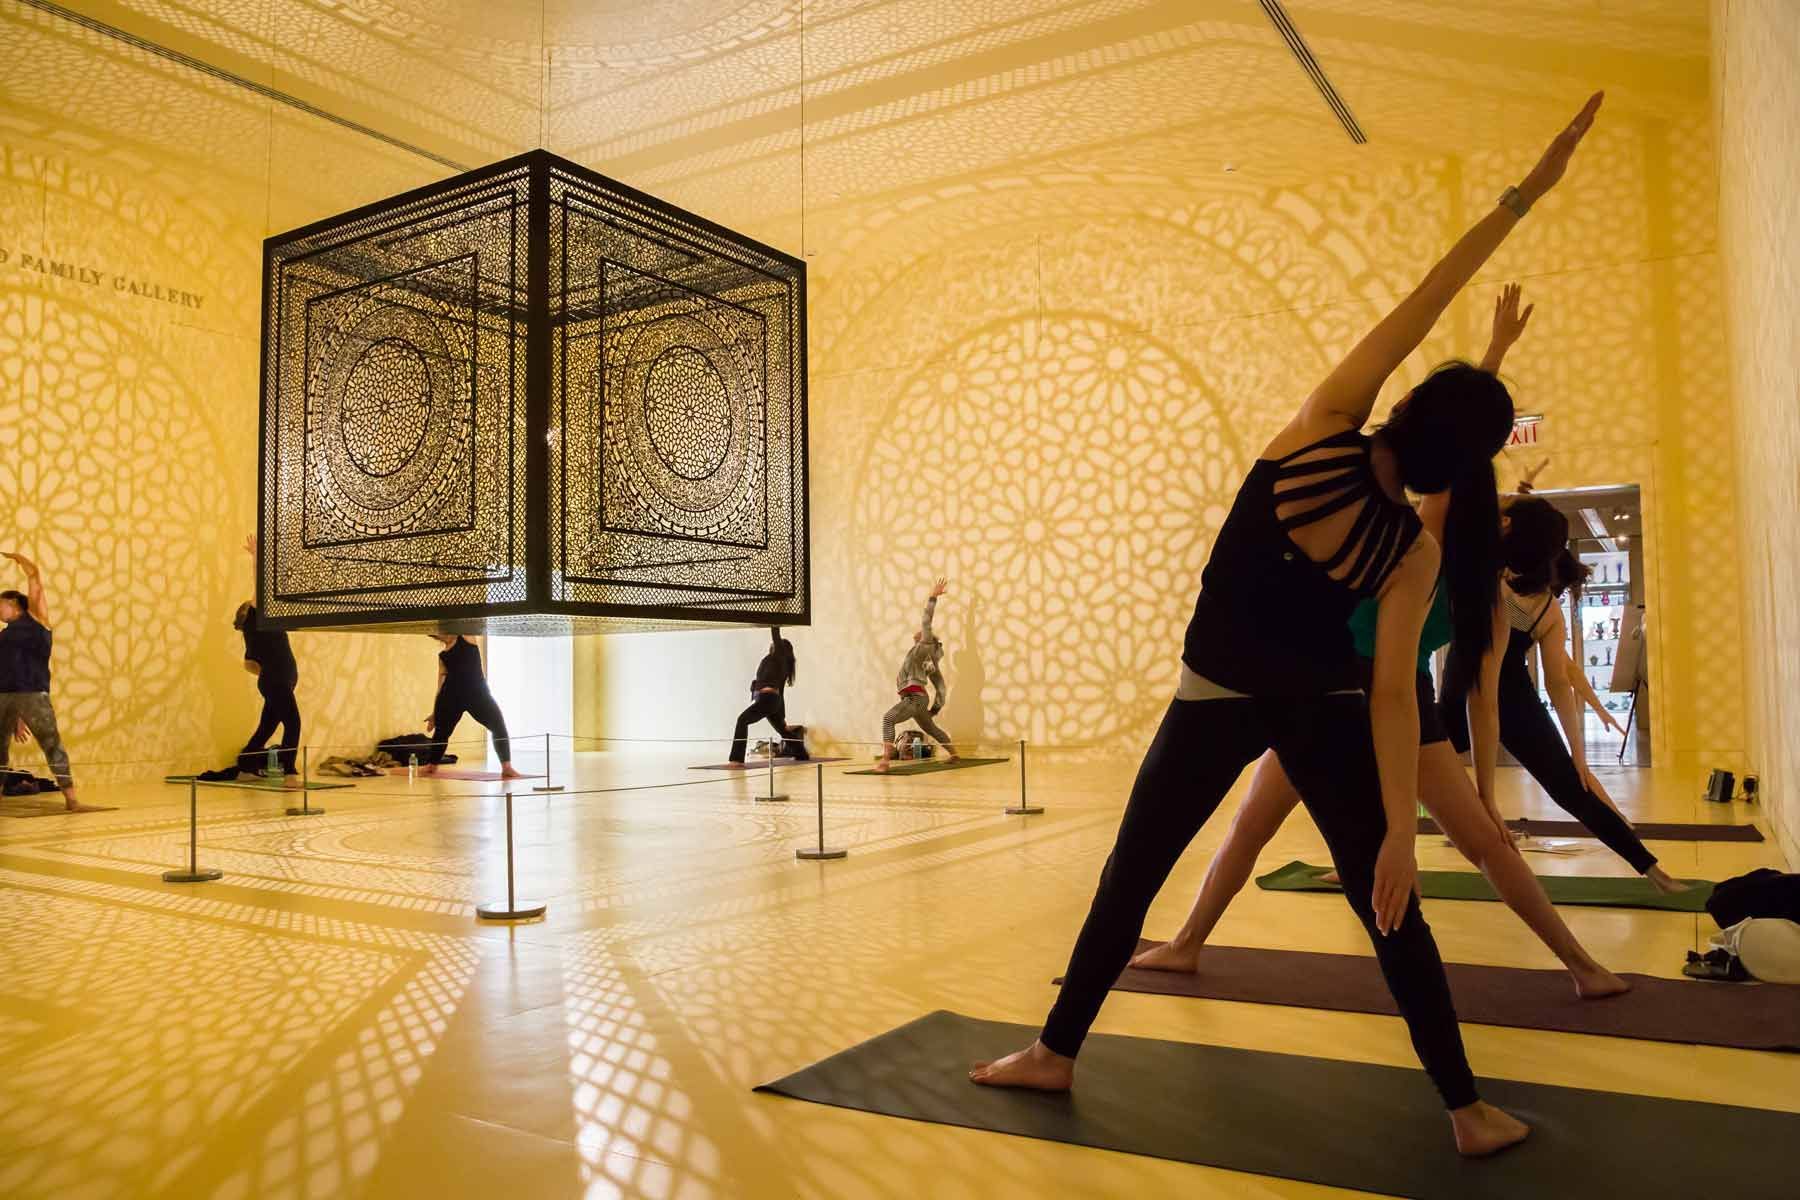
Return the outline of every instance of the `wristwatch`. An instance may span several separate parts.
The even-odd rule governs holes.
[[[1508,186],[1499,197],[1498,203],[1509,209],[1519,218],[1524,218],[1530,210],[1530,204],[1526,202],[1521,192],[1516,187]]]

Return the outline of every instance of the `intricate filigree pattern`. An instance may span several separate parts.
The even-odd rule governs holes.
[[[566,632],[579,622],[655,619],[803,623],[806,616],[803,271],[799,262],[538,152],[272,239],[268,254],[263,415],[262,608],[279,624],[483,626],[517,632]]]

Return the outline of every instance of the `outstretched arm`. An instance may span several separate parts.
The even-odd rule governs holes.
[[[1560,180],[1573,153],[1592,124],[1604,95],[1597,92],[1550,144],[1535,167],[1518,186],[1519,210],[1499,204],[1464,234],[1409,295],[1373,328],[1313,393],[1301,415],[1310,422],[1329,417],[1358,429],[1367,422],[1383,382],[1422,342],[1452,300],[1486,262],[1525,213]]]
[[[1568,677],[1578,698],[1587,704],[1607,726],[1622,735],[1625,733],[1624,727],[1618,723],[1614,715],[1606,708],[1589,682],[1585,673],[1577,669],[1569,673]],[[1565,661],[1568,654],[1564,651]]]
[[[1500,672],[1508,642],[1508,629],[1503,600],[1495,604],[1489,649],[1482,659],[1474,686],[1465,700],[1467,704],[1478,795],[1484,807],[1507,839],[1511,838],[1499,809],[1495,784],[1500,732],[1498,709],[1498,689]]]
[[[921,624],[921,631],[924,639],[929,639],[933,636],[932,623],[937,598],[947,591],[947,578],[940,577],[936,580],[925,604]]]
[[[1522,335],[1535,308],[1535,303],[1520,310],[1521,286],[1514,283],[1505,286],[1496,301],[1489,346],[1481,362],[1482,369],[1497,374],[1506,354]]]
[[[16,552],[4,552],[4,557],[11,560],[20,566],[26,574],[28,600],[32,616],[41,624],[48,627],[52,624],[47,609],[47,604],[40,571],[35,562]]]
[[[1378,931],[1384,935],[1398,928],[1404,918],[1416,878],[1418,727],[1416,660],[1421,631],[1438,574],[1439,554],[1436,542],[1421,533],[1387,580],[1379,594],[1373,678],[1369,694],[1369,710],[1386,830],[1377,859],[1372,902]]]

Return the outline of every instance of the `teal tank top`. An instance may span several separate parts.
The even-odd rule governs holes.
[[[1432,653],[1452,640],[1453,634],[1446,591],[1441,585],[1436,588],[1422,627],[1418,658],[1418,671],[1429,673]],[[1348,623],[1351,630],[1356,651],[1360,656],[1370,659],[1374,657],[1378,602],[1374,599],[1366,599],[1357,606]]]

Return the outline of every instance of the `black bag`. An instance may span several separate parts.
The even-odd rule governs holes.
[[[1705,907],[1722,930],[1751,917],[1774,917],[1800,922],[1800,874],[1785,873],[1768,868],[1761,868],[1717,884]]]
[[[405,764],[411,755],[418,754],[422,761],[427,749],[437,743],[434,738],[423,733],[410,733],[393,736],[377,743],[376,750],[387,753],[399,763]],[[453,764],[458,761],[454,754],[446,753],[440,759],[441,764]]]

